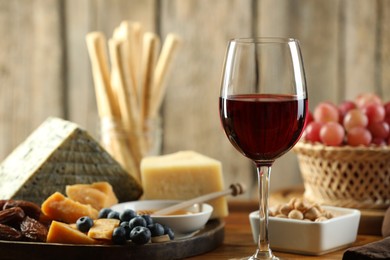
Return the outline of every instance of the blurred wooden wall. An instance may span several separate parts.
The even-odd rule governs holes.
[[[390,101],[390,1],[384,0],[167,0],[0,0],[0,161],[4,158],[38,126],[49,116],[58,116],[78,123],[97,138],[99,124],[89,61],[84,37],[89,31],[101,30],[109,37],[116,26],[123,20],[141,21],[146,30],[157,32],[163,38],[170,32],[175,32],[183,37],[183,44],[169,77],[167,94],[162,112],[164,133],[162,153],[168,153],[188,149],[195,150],[222,161],[226,183],[243,181],[249,186],[256,185],[252,164],[232,148],[220,126],[218,115],[218,98],[223,57],[228,39],[233,37],[266,36],[294,37],[300,40],[303,54],[309,91],[310,107],[323,100],[338,102],[355,97],[358,93],[372,91]],[[301,184],[301,180],[295,155],[291,152],[274,164],[271,185],[272,190]]]

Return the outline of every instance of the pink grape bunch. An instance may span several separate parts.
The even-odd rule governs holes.
[[[313,113],[309,112],[303,136],[303,140],[314,143],[321,143],[330,146],[340,146],[344,145],[357,146],[366,146],[375,145],[379,146],[390,145],[390,101],[385,103],[379,96],[373,93],[365,93],[357,96],[354,101],[347,100],[338,105],[328,102],[321,102],[314,109]]]

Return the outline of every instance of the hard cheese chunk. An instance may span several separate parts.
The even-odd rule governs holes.
[[[138,199],[142,193],[142,188],[137,180],[129,173],[125,171],[117,161],[113,159],[107,151],[83,129],[74,123],[57,118],[49,118],[40,126],[0,164],[0,199],[19,199],[31,201],[40,204],[49,196],[57,191],[65,193],[65,185],[107,181],[111,184],[119,201],[126,201]]]
[[[102,240],[112,240],[112,236],[113,232],[114,229],[119,226],[120,222],[118,219],[106,219],[102,218],[104,219],[98,219],[94,221],[94,225],[90,228],[87,235],[92,238]]]
[[[50,226],[47,237],[47,242],[50,243],[74,244],[96,244],[96,241],[85,234],[73,228],[69,225],[61,222],[53,221]]]
[[[91,206],[82,204],[71,199],[67,198],[59,192],[56,192],[45,200],[41,207],[42,212],[48,217],[54,220],[62,221],[68,223],[76,223],[77,219],[84,216],[88,216],[95,220],[98,216],[98,211]]]
[[[83,204],[87,204],[91,205],[95,209],[99,210],[103,208],[110,207],[118,202],[118,201],[114,193],[111,185],[107,182],[100,182],[96,183],[88,184],[84,184],[66,185],[66,194],[70,199],[74,200]]]
[[[107,196],[106,205],[105,207],[109,207],[113,205],[118,203],[118,200],[112,186],[107,182],[95,182],[97,183],[92,183],[90,186],[93,188],[102,192]]]
[[[170,199],[185,200],[209,193],[223,190],[224,186],[221,162],[192,151],[183,151],[172,154],[160,156],[148,157],[144,158],[141,163],[141,176],[144,192],[144,199]],[[208,202],[214,209],[211,218],[218,218],[227,216],[228,212],[227,201],[225,197],[222,197]]]

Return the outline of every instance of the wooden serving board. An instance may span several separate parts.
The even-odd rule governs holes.
[[[73,245],[46,243],[20,242],[0,241],[0,250],[1,254],[0,259],[13,259],[18,260],[23,259],[27,259],[31,260],[36,259],[42,260],[49,259],[92,259],[96,260],[101,259],[107,260],[134,259],[155,259],[159,260],[170,259],[180,259],[209,252],[221,245],[224,239],[224,222],[219,220],[210,220],[201,231],[192,237],[184,239],[161,243],[151,243],[144,245],[137,245],[131,244],[119,246],[115,245]]]

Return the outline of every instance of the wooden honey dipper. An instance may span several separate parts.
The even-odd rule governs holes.
[[[231,184],[228,189],[203,195],[189,200],[184,201],[174,205],[156,211],[142,210],[137,213],[143,212],[141,213],[143,214],[158,215],[166,215],[171,213],[191,206],[195,204],[201,203],[214,199],[224,196],[229,195],[236,196],[244,193],[245,189],[243,185],[239,183],[235,183],[237,184]]]

